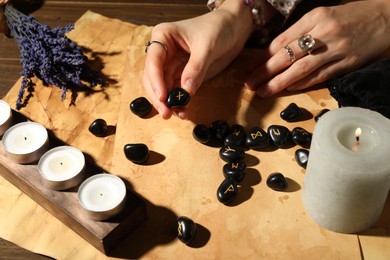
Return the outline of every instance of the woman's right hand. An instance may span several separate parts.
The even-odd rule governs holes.
[[[179,86],[186,90],[190,95],[194,95],[204,80],[209,79],[223,70],[239,53],[253,30],[252,19],[247,7],[242,5],[241,1],[226,1],[221,7],[214,11],[198,17],[181,21],[170,23],[163,23],[156,26],[152,31],[151,40],[163,43],[166,47],[167,51],[159,44],[153,44],[148,47],[142,82],[150,101],[159,113],[165,119],[169,119],[174,112],[164,104],[168,93],[171,88]],[[174,111],[179,117],[183,119],[187,118],[186,108]]]

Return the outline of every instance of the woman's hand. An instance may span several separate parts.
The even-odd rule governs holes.
[[[226,1],[221,7],[214,11],[201,16],[186,20],[170,23],[163,23],[156,26],[152,31],[151,40],[161,42],[163,45],[155,43],[150,45],[147,50],[147,54],[142,82],[149,98],[154,106],[164,119],[170,118],[174,111],[166,107],[165,102],[169,90],[174,87],[180,86],[193,96],[204,80],[206,80],[214,76],[224,69],[240,52],[251,33],[253,28],[250,12],[240,1]],[[187,117],[185,108],[174,112],[182,119]]]
[[[330,78],[354,70],[383,53],[390,45],[390,4],[385,0],[354,1],[348,4],[331,7],[319,7],[306,14],[302,18],[272,41],[268,49],[269,59],[255,70],[248,79],[246,84],[249,89],[256,91],[260,97],[268,97],[277,93],[284,89],[291,90],[297,90],[306,88],[325,81]],[[297,43],[297,38],[307,34],[311,35],[316,42],[310,54],[301,50]],[[284,46],[289,46],[295,55],[295,61],[292,61]]]

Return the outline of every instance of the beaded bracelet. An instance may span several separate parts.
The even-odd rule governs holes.
[[[244,5],[250,6],[252,8],[251,11],[253,19],[254,24],[256,28],[261,28],[265,25],[265,21],[263,13],[261,8],[260,1],[264,1],[262,0],[243,0]],[[211,11],[216,9],[225,1],[223,0],[208,0],[207,6]]]

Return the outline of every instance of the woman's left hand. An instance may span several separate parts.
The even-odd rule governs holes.
[[[325,81],[330,78],[354,70],[383,53],[390,45],[390,6],[386,0],[370,0],[353,2],[343,5],[328,7],[321,7],[314,9],[305,15],[298,21],[272,41],[266,53],[268,60],[255,69],[246,82],[247,87],[263,98],[271,96],[285,89],[290,90],[300,90]],[[312,35],[316,43],[310,53],[301,49],[297,43],[297,39],[306,34]],[[285,46],[291,50],[289,54]]]

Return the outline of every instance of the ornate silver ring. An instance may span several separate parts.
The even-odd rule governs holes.
[[[145,52],[146,53],[147,53],[149,46],[150,46],[155,43],[161,46],[165,49],[166,52],[168,52],[168,50],[167,46],[163,43],[159,41],[154,40],[153,41],[149,41],[146,43]]]
[[[292,63],[296,60],[295,54],[294,53],[292,49],[287,45],[288,46],[284,46],[284,48],[289,56],[290,59]]]
[[[311,49],[312,50],[316,43],[314,38],[309,34],[308,34],[301,36],[297,41],[298,45],[301,49],[302,51],[307,52],[310,54]]]

